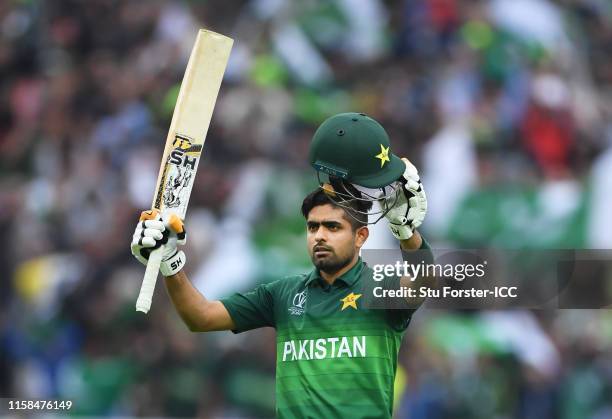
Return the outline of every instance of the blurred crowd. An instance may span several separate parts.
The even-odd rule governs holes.
[[[363,111],[380,121],[390,134],[393,152],[410,158],[419,168],[431,204],[423,232],[434,246],[534,248],[612,248],[612,3],[608,0],[227,0],[194,1],[130,0],[11,0],[0,2],[0,230],[4,239],[0,259],[0,397],[73,399],[76,415],[266,417],[274,415],[274,330],[198,335],[187,333],[160,287],[149,315],[135,314],[133,306],[143,271],[127,250],[139,210],[149,208],[163,146],[186,61],[199,26],[232,36],[236,41],[210,128],[187,216],[189,272],[196,286],[211,299],[292,273],[310,270],[299,207],[304,194],[317,185],[306,158],[309,140],[320,121],[342,111]],[[405,337],[397,380],[397,418],[612,418],[612,317],[607,310],[480,312],[418,311]],[[374,226],[370,247],[396,246],[382,225]]]

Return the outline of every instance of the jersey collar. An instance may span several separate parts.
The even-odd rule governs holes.
[[[356,263],[346,272],[335,280],[340,281],[344,283],[348,286],[352,286],[357,281],[361,274],[365,265],[360,256]],[[320,276],[319,270],[315,268],[311,272],[307,278],[306,282],[306,286],[321,284],[326,281]]]

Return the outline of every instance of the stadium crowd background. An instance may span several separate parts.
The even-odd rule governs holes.
[[[236,41],[206,144],[187,219],[189,271],[198,287],[213,298],[291,273],[310,270],[299,207],[303,195],[317,184],[305,158],[311,134],[326,116],[355,109],[377,118],[388,130],[396,154],[409,157],[420,168],[430,201],[430,213],[422,229],[434,246],[541,248],[612,248],[612,4],[607,0],[387,0],[299,1],[278,0],[144,1],[11,0],[0,2],[0,228],[3,246],[0,255],[0,397],[73,399],[75,415],[266,417],[273,415],[275,347],[273,330],[260,330],[236,336],[229,333],[190,334],[180,322],[160,287],[149,315],[135,314],[133,306],[144,269],[128,253],[130,238],[140,209],[149,207],[161,153],[179,84],[197,27],[205,27],[234,37]],[[477,312],[419,310],[405,338],[397,381],[396,417],[420,418],[612,418],[612,317],[608,310]],[[393,240],[377,225],[370,247],[394,247]]]

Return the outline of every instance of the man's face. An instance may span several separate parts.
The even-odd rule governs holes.
[[[351,262],[365,240],[363,233],[359,233],[361,229],[353,231],[350,224],[345,218],[343,209],[327,204],[314,207],[308,215],[307,224],[307,244],[311,259],[316,268],[327,273],[334,273],[341,269]]]

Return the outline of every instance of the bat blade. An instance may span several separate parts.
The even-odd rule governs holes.
[[[159,172],[152,208],[159,210],[162,215],[173,213],[184,219],[200,158],[222,80],[233,43],[232,39],[217,33],[201,29],[198,34],[190,56],[179,92],[168,134]],[[135,309],[145,313],[149,311],[161,260],[162,247],[151,253]]]

